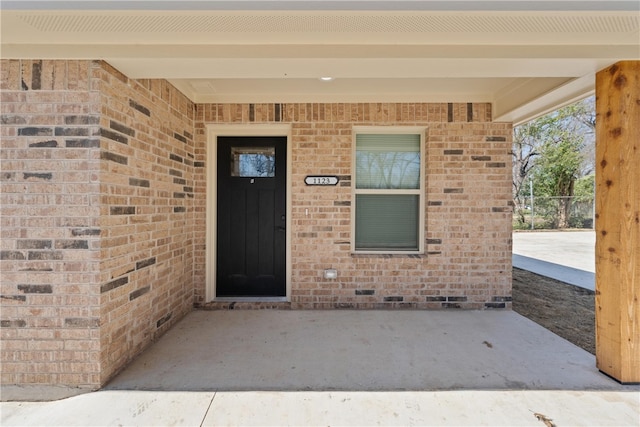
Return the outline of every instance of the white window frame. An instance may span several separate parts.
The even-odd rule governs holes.
[[[424,254],[425,248],[425,231],[426,167],[425,151],[426,131],[426,127],[404,126],[354,126],[352,130],[352,189],[351,230],[351,252],[354,254],[402,254],[406,255],[415,254]],[[356,134],[418,134],[420,137],[420,176],[418,189],[356,189],[356,154],[357,150],[356,141]],[[406,194],[418,195],[419,199],[418,238],[418,250],[360,250],[356,249],[355,235],[356,231],[356,199],[358,194],[395,194],[399,195]]]

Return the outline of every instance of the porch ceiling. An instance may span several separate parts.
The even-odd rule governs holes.
[[[321,1],[184,1],[37,1],[3,1],[0,13],[3,58],[76,59],[104,59],[131,78],[166,78],[195,102],[427,102],[493,102],[494,120],[521,122],[593,92],[595,72],[617,61],[640,58],[640,4],[636,1],[525,1],[457,1]],[[326,76],[334,78],[326,83],[318,78]]]

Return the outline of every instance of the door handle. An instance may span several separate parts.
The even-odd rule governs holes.
[[[281,226],[277,226],[279,227],[276,227],[277,231],[282,232],[286,232],[286,227]]]

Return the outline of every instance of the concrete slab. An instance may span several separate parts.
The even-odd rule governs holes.
[[[595,274],[590,272],[569,267],[515,254],[513,254],[512,263],[514,267],[533,272],[537,274],[590,290],[595,292]]]
[[[594,356],[513,311],[310,311],[233,310],[229,311],[196,311],[190,314],[136,360],[107,386],[108,390],[254,391],[354,391],[495,389],[500,390],[542,389],[547,390],[618,390],[620,385],[596,370]]]
[[[513,266],[591,290],[595,290],[595,230],[587,231],[566,231],[517,232],[513,232]]]
[[[304,425],[393,426],[545,426],[534,414],[548,418],[558,426],[594,425],[638,426],[638,396],[631,393],[612,392],[604,393],[545,391],[446,391],[442,392],[310,392],[299,393],[257,392],[233,392],[217,393],[204,422],[203,426],[231,426],[242,425],[261,426]]]
[[[204,419],[215,393],[161,392],[144,392],[130,391],[124,392],[100,391],[51,402],[6,402],[0,403],[1,416],[0,421],[1,426],[121,426],[125,425],[146,426],[200,426]]]
[[[602,426],[637,426],[640,415],[637,392],[567,391],[498,391],[467,390],[463,391],[419,392],[185,392],[103,391],[47,403],[0,403],[2,426],[237,426],[302,426],[325,425],[362,426],[378,425],[393,426],[545,426],[535,415],[544,417],[559,426],[597,425]]]
[[[514,312],[506,311],[258,311],[196,311],[187,316],[117,377],[105,390],[51,402],[0,402],[0,426],[116,426],[331,425],[516,425],[545,426],[536,413],[559,425],[594,425],[637,426],[640,419],[640,386],[623,386],[595,370],[595,357]]]
[[[528,232],[513,232],[513,253],[577,269],[594,273],[595,269],[595,231],[590,230],[586,231],[550,231]]]

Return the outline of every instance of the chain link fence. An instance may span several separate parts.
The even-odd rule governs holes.
[[[593,229],[594,225],[594,200],[581,198],[569,197],[526,197],[521,200],[519,205],[517,200],[514,211],[513,229],[564,229],[568,228],[585,229]]]

